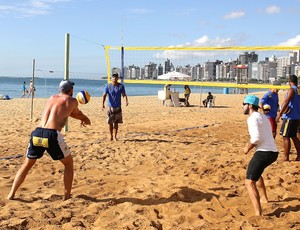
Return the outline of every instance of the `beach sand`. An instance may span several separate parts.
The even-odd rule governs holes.
[[[276,140],[279,150],[279,160],[266,169],[263,174],[270,202],[262,205],[264,216],[256,217],[244,184],[246,167],[254,152],[245,155],[239,152],[249,139],[246,122],[247,116],[243,114],[241,105],[245,95],[220,94],[216,96],[216,106],[212,108],[199,108],[200,95],[191,94],[191,107],[164,107],[156,96],[142,97],[129,97],[129,107],[123,107],[124,123],[120,125],[118,142],[109,142],[108,127],[105,120],[106,112],[101,110],[101,98],[93,98],[87,105],[80,105],[80,109],[90,117],[93,126],[81,127],[79,120],[69,119],[69,131],[63,134],[73,154],[75,172],[71,199],[63,201],[63,165],[58,161],[53,161],[47,154],[37,162],[16,194],[15,200],[5,200],[16,173],[24,160],[24,155],[31,131],[36,127],[46,99],[34,99],[33,122],[30,122],[31,99],[0,100],[1,113],[0,158],[0,229],[276,229],[300,229],[300,189],[299,162],[279,162],[283,157],[283,148],[282,137],[277,135]],[[291,160],[295,159],[296,153],[292,144]],[[21,155],[23,156],[9,159],[2,158]],[[256,94],[261,98],[263,92]],[[282,101],[283,92],[279,94]]]

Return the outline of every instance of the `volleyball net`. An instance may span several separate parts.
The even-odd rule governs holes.
[[[296,46],[290,47],[275,46],[261,47],[258,46],[244,47],[142,47],[104,46],[106,58],[107,74],[107,80],[109,83],[112,73],[119,73],[122,82],[130,84],[165,84],[229,88],[250,89],[267,89],[272,88],[275,84],[277,89],[285,89],[289,87],[286,84],[290,75],[293,74],[300,76],[300,69],[298,65],[300,60],[299,53],[300,47]]]

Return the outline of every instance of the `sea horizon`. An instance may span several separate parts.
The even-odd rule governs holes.
[[[29,77],[0,77],[0,95],[5,96],[9,96],[9,98],[20,98],[22,94],[22,85],[25,80],[26,83],[26,88],[29,89],[30,80],[33,78]],[[75,81],[74,94],[82,90],[88,91],[92,97],[98,97],[102,96],[103,92],[103,88],[107,83],[107,79],[97,79],[99,80],[91,79],[73,78],[69,80]],[[60,78],[47,78],[35,77],[34,80],[36,90],[35,95],[36,98],[47,98],[54,94],[59,93],[58,85],[62,79]],[[164,84],[160,84],[156,85],[152,84],[135,84],[123,83],[125,86],[127,96],[152,96],[157,95],[158,90],[163,90]],[[213,94],[223,94],[221,93],[229,94],[234,93],[234,88],[227,89],[220,87],[212,87],[190,86],[192,93],[206,93],[210,92]],[[183,86],[179,85],[171,85],[171,90],[183,94],[184,90]],[[265,90],[259,89],[249,89],[249,92],[263,91]]]

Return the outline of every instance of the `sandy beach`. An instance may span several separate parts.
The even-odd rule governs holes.
[[[263,174],[270,202],[262,205],[264,216],[256,217],[244,184],[246,167],[254,151],[246,155],[239,153],[249,139],[246,122],[247,116],[242,113],[242,102],[245,95],[222,94],[216,95],[216,106],[212,108],[199,108],[200,95],[191,94],[191,107],[164,107],[156,96],[142,97],[129,97],[129,107],[123,107],[124,123],[120,125],[118,142],[110,142],[106,120],[106,112],[101,110],[101,98],[92,98],[87,105],[80,105],[80,109],[90,117],[93,126],[81,127],[79,120],[69,119],[69,131],[64,134],[73,156],[75,172],[71,199],[63,201],[63,165],[58,161],[53,161],[47,154],[37,162],[16,194],[16,200],[6,199],[16,173],[23,161],[30,133],[37,126],[46,99],[34,99],[33,122],[30,121],[31,99],[0,100],[1,113],[0,158],[0,229],[188,229],[300,229],[300,163],[292,161],[288,162],[279,162],[283,157],[283,149],[282,136],[277,135],[276,140],[279,150],[279,160],[266,169]],[[295,160],[296,154],[295,149],[292,144],[291,160]],[[280,92],[281,102],[285,92]],[[261,98],[264,92],[255,94]]]

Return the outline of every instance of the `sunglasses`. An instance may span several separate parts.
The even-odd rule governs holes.
[[[248,103],[243,103],[243,106],[248,105],[250,104]]]

